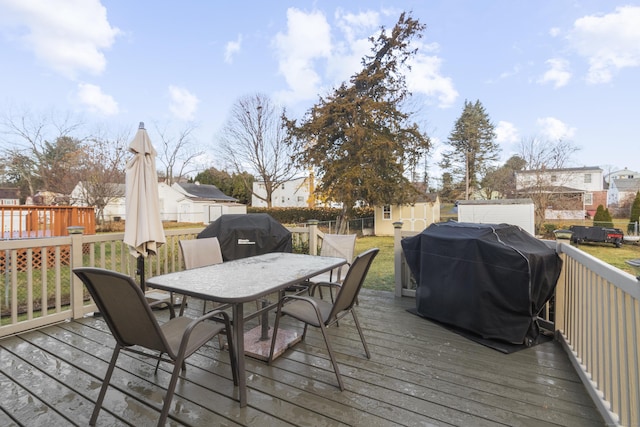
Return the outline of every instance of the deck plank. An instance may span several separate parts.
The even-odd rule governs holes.
[[[306,339],[270,364],[247,357],[248,407],[239,408],[236,389],[233,385],[227,352],[218,348],[216,339],[187,360],[187,369],[177,387],[168,425],[180,426],[217,425],[240,426],[324,425],[383,426],[407,425],[466,426],[561,426],[565,425],[602,426],[603,422],[561,346],[553,341],[511,354],[503,354],[471,341],[444,327],[407,312],[416,303],[410,298],[395,298],[391,293],[363,290],[357,309],[373,357],[367,360],[352,320],[346,319],[328,330],[347,390],[340,392],[320,332],[310,328]],[[0,340],[0,425],[17,426],[46,425],[87,425],[98,391],[112,352],[114,341],[101,318],[87,317]],[[162,362],[158,374],[154,376],[155,360],[125,352],[121,354],[97,425],[155,425],[173,366]],[[200,312],[199,302],[190,300],[188,313],[195,316]],[[281,320],[286,327],[300,328],[296,322],[285,317]],[[156,312],[161,320],[168,316],[165,310]]]

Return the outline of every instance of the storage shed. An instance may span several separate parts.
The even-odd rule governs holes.
[[[458,221],[466,223],[499,224],[504,223],[518,226],[532,235],[535,235],[535,221],[534,204],[532,200],[528,198],[521,199],[472,200],[458,201]]]

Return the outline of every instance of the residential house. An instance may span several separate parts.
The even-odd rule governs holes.
[[[532,196],[538,192],[551,193],[550,204],[545,213],[545,219],[581,219],[586,216],[593,217],[599,205],[607,206],[607,191],[604,186],[603,170],[599,167],[579,167],[571,168],[516,171],[516,192],[523,197]]]
[[[182,196],[176,200],[175,209],[175,220],[182,222],[202,223],[207,224],[214,221],[222,215],[227,214],[246,214],[246,205],[238,203],[237,199],[226,195],[215,186],[197,183],[175,183],[170,187],[176,191]]]
[[[433,193],[422,193],[414,203],[403,205],[387,205],[374,207],[374,234],[378,236],[388,236],[394,234],[394,222],[402,221],[403,225],[402,229],[406,231],[421,231],[428,227],[432,223],[440,221],[440,200],[437,194]]]
[[[608,204],[613,207],[618,208],[616,207],[630,206],[632,203],[638,191],[640,191],[640,175],[636,175],[636,178],[618,178],[611,181],[608,192]]]
[[[238,203],[236,199],[226,195],[213,185],[206,185],[182,183],[174,183],[171,187],[165,183],[158,183],[160,216],[162,221],[185,222],[201,223],[206,224],[217,219],[220,215],[230,213],[246,213],[246,206]],[[118,196],[111,199],[104,210],[104,219],[110,221],[126,220],[125,184],[114,184],[118,190]],[[72,192],[71,197],[72,204],[78,206],[87,206],[82,187],[83,183],[78,183]]]
[[[112,183],[110,184],[112,191],[108,202],[103,211],[103,219],[106,221],[117,221],[123,219],[125,216],[125,184]],[[70,205],[77,206],[81,206],[85,207],[89,205],[86,199],[85,182],[79,181],[71,192],[69,200]]]
[[[315,207],[314,188],[314,180],[313,176],[292,179],[284,182],[274,189],[271,199],[272,203],[272,207]],[[265,199],[267,195],[264,181],[253,181],[252,207],[267,207],[268,205]]]
[[[628,168],[624,168],[624,169],[612,172],[608,174],[604,177],[605,181],[608,185],[611,185],[612,181],[618,179],[629,179],[640,178],[640,173],[633,171],[629,170]]]
[[[20,205],[20,190],[17,188],[0,188],[0,205]]]

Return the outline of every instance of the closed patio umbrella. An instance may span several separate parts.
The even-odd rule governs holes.
[[[144,127],[145,123],[141,122],[138,130],[128,149],[135,155],[127,162],[126,173],[126,215],[124,239],[124,243],[130,246],[132,254],[138,258],[137,267],[143,292],[145,290],[144,277],[144,259],[149,255],[157,254],[158,247],[166,241],[160,216],[157,172],[155,164],[156,152]]]

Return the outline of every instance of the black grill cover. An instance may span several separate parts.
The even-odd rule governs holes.
[[[447,222],[433,224],[418,235],[402,240],[402,247],[409,267],[417,282],[416,308],[419,315],[474,333],[485,339],[504,341],[513,344],[526,344],[528,339],[535,340],[539,333],[536,318],[543,306],[552,297],[561,269],[562,261],[555,251],[517,226],[505,224],[484,224]]]
[[[261,214],[233,214],[223,215],[208,225],[203,231],[198,234],[197,238],[215,237],[219,240],[224,261],[228,261],[271,252],[292,252],[292,241],[291,232],[269,215],[260,213]]]

